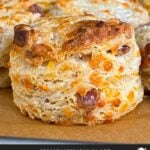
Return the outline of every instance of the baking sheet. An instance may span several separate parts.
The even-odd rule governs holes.
[[[88,141],[93,142],[116,143],[137,143],[150,144],[150,98],[144,98],[144,100],[135,110],[123,117],[119,120],[111,124],[107,124],[99,125],[93,127],[83,126],[68,126],[52,125],[43,122],[39,120],[33,120],[27,117],[22,115],[17,107],[13,104],[13,100],[12,93],[11,89],[4,89],[0,91],[0,136],[18,137],[27,138],[33,138],[53,140],[60,140],[79,141],[86,142]]]
[[[26,144],[24,145],[29,144],[34,144],[38,145],[36,144],[40,145],[38,144],[42,145],[45,144],[43,145],[47,144],[50,145],[48,144],[53,145],[63,145],[61,144],[66,145],[70,144],[81,145],[86,144],[86,142],[71,141],[61,140],[51,140],[43,139],[39,139],[35,138],[37,139],[29,138],[22,138],[6,137],[0,137],[0,145],[3,144],[1,145],[8,144],[6,145],[10,144],[8,145],[13,144],[20,144],[18,145],[22,144]],[[87,143],[91,145],[95,144],[93,145],[98,144],[106,144],[104,143],[94,143],[96,142],[89,143],[89,142]]]

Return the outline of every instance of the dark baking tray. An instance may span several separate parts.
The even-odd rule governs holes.
[[[71,141],[55,140],[39,139],[24,138],[20,138],[8,137],[0,136],[0,144],[55,144],[53,145],[58,144],[56,145],[61,144],[103,144],[101,143],[91,142],[87,142]]]

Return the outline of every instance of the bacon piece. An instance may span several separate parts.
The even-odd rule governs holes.
[[[31,32],[33,32],[32,28],[28,25],[22,24],[15,26],[14,29],[14,39],[13,43],[20,47],[23,47],[29,44],[30,42]]]
[[[44,16],[44,13],[42,8],[37,4],[34,4],[29,7],[29,11],[33,13],[33,14],[38,13],[42,16]]]
[[[130,51],[130,47],[128,45],[124,45],[120,48],[119,48],[117,56],[121,56],[128,53]]]
[[[98,100],[98,94],[97,90],[93,88],[92,90],[91,88],[91,90],[87,92],[85,96],[80,96],[82,95],[77,94],[77,103],[80,108],[88,109],[92,109],[95,108],[96,105]]]

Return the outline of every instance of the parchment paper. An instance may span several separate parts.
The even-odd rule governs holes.
[[[0,136],[5,136],[31,138],[38,138],[53,140],[67,140],[99,142],[120,143],[141,143],[146,144],[146,143],[150,144],[150,98],[144,98],[144,101],[133,111],[114,123],[110,124],[98,125],[93,127],[83,126],[64,126],[52,125],[43,122],[39,120],[33,120],[27,117],[22,115],[17,107],[13,104],[13,100],[12,93],[11,89],[4,89],[0,91]]]

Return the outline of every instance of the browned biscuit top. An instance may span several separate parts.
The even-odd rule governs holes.
[[[117,22],[108,22],[91,20],[89,21],[83,21],[79,22],[79,25],[73,32],[69,33],[69,40],[65,41],[63,45],[62,44],[62,49],[66,51],[77,51],[81,49],[82,48],[88,48],[90,45],[95,44],[99,44],[105,41],[112,39],[117,36],[124,33],[127,38],[131,38],[132,34],[131,29],[129,25],[121,22],[115,21]]]
[[[121,22],[118,20],[110,20],[106,22],[98,20],[93,19],[89,20],[87,20],[85,15],[85,19],[80,19],[80,15],[79,18],[75,17],[71,17],[57,18],[51,18],[49,22],[42,22],[43,26],[39,27],[39,24],[32,25],[30,26],[22,24],[16,26],[14,30],[15,33],[14,38],[14,43],[18,49],[23,48],[24,50],[28,49],[28,51],[26,57],[28,57],[30,53],[30,58],[37,58],[41,60],[41,57],[43,60],[52,59],[58,59],[68,55],[76,54],[81,53],[88,53],[90,48],[97,44],[101,44],[114,39],[118,37],[123,35],[125,38],[129,39],[131,38],[133,34],[133,30],[132,26],[126,23]],[[121,53],[126,53],[131,49],[127,47],[123,47],[123,48],[119,50],[123,52]],[[50,25],[53,24],[55,25]],[[52,37],[51,39],[49,38]]]

